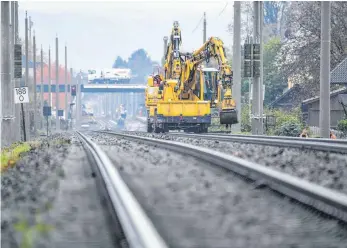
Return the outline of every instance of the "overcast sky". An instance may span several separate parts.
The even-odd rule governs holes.
[[[111,67],[117,55],[127,59],[134,50],[144,48],[149,54],[153,60],[160,61],[163,53],[163,36],[170,34],[173,21],[178,20],[182,29],[183,50],[190,51],[197,48],[202,44],[203,37],[202,33],[203,23],[199,23],[205,10],[207,17],[207,37],[216,36],[222,39],[227,47],[232,44],[232,37],[227,31],[227,25],[233,20],[233,1],[171,1],[167,0],[155,1],[126,1],[47,1],[43,2],[29,1],[19,1],[20,35],[24,38],[24,25],[25,11],[27,10],[33,21],[38,47],[42,44],[45,52],[50,44],[54,50],[56,33],[59,37],[60,63],[64,64],[64,46],[66,41],[68,48],[68,66],[77,69],[100,68]],[[52,54],[54,61],[55,55],[55,50]]]

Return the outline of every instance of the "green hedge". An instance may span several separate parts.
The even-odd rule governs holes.
[[[341,120],[338,122],[337,129],[345,134],[347,134],[347,119],[343,119],[345,120]]]

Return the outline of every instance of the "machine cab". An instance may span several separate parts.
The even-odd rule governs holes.
[[[202,75],[201,80],[203,80],[202,82],[203,88],[203,92],[204,100],[207,100],[211,102],[211,106],[212,108],[216,107],[217,103],[221,101],[223,99],[218,99],[218,90],[220,90],[218,86],[218,75],[219,71],[215,68],[203,68],[201,69]]]

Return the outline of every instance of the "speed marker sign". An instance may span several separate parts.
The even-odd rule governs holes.
[[[16,105],[18,103],[27,103],[29,102],[29,98],[28,87],[18,87],[14,88],[14,97]]]

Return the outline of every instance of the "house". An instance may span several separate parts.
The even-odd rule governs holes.
[[[345,118],[345,112],[347,109],[345,106],[347,105],[346,99],[347,93],[347,88],[346,87],[330,92],[330,126],[336,129],[338,121]],[[302,102],[302,107],[301,107],[303,115],[303,119],[307,126],[319,126],[319,119],[320,103],[320,99],[318,96],[306,100]]]
[[[288,85],[288,89],[279,97],[268,105],[270,106],[268,107],[273,108],[280,109],[284,111],[289,111],[291,110],[300,104],[300,100],[298,98],[299,94],[300,96],[301,86],[298,84],[296,84],[292,86],[289,83]]]
[[[290,78],[288,81],[288,87],[284,93],[279,97],[271,103],[269,105],[270,108],[275,108],[283,110],[288,111],[296,107],[301,105],[307,101],[313,101],[316,97],[308,99],[304,99],[303,90],[304,90],[300,84],[292,85]],[[335,67],[331,72],[331,84],[347,84],[347,57],[342,62]]]
[[[331,75],[330,84],[341,84],[345,86],[334,91],[330,92],[330,126],[336,129],[338,121],[339,121],[347,117],[347,57],[331,71]],[[302,103],[302,107],[303,119],[308,126],[319,126],[320,97],[319,96],[304,100]]]

